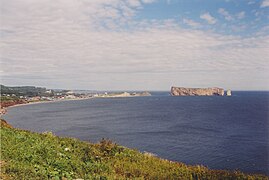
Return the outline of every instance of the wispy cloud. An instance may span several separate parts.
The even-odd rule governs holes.
[[[218,13],[222,15],[227,21],[231,21],[236,19],[240,19],[238,20],[245,18],[245,13],[246,12],[242,11],[234,15],[230,14],[228,11],[223,8],[219,8],[218,11]]]
[[[269,0],[263,0],[261,4],[261,7],[265,8],[263,7],[269,7]]]
[[[242,11],[240,12],[235,16],[239,19],[241,19],[245,18],[245,13],[246,12]]]
[[[246,4],[250,5],[255,4],[255,1],[250,1]]]
[[[201,24],[190,19],[184,18],[183,19],[183,23],[184,23],[192,27],[197,28],[201,26]]]
[[[142,0],[143,3],[147,4],[155,2],[157,0]]]
[[[219,8],[218,11],[218,13],[224,16],[226,20],[230,21],[234,19],[230,14],[230,13],[223,8]]]
[[[207,21],[209,24],[214,24],[218,21],[212,16],[210,16],[212,15],[208,12],[205,13],[200,15],[200,18]]]

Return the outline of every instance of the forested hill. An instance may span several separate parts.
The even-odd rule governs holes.
[[[22,86],[10,87],[2,85],[0,85],[1,91],[1,95],[6,94],[15,94],[17,96],[38,96],[44,94],[45,94],[45,93],[47,89],[42,87],[28,86]]]

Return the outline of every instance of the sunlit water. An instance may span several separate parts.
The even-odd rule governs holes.
[[[136,149],[153,153],[160,157],[189,164],[201,164],[213,169],[237,169],[245,172],[269,174],[269,162],[268,158],[269,150],[269,136],[268,132],[269,128],[269,92],[234,92],[232,97],[170,97],[166,91],[162,93],[156,93],[150,97],[89,99],[90,100],[68,101],[30,105],[15,107],[10,108],[4,118],[15,127],[40,132],[51,131],[57,135],[64,136],[75,137],[84,140],[95,142],[103,138],[108,138],[113,140],[119,144]]]

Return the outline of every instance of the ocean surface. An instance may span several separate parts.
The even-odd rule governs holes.
[[[132,148],[153,153],[162,158],[186,163],[192,165],[201,164],[213,169],[226,169],[233,170],[237,169],[249,173],[260,173],[269,175],[269,92],[233,92],[233,96],[229,97],[171,97],[168,92],[153,92],[153,96],[149,97],[113,98],[98,98],[85,100],[67,101],[20,106],[9,108],[8,113],[4,117],[7,121],[15,127],[39,132],[52,131],[55,135],[74,137],[87,141],[96,142],[102,138],[107,138],[111,139],[117,143]]]

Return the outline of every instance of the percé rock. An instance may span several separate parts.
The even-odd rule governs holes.
[[[223,96],[224,94],[224,89],[216,87],[210,88],[193,88],[175,87],[171,87],[171,95],[174,96]]]
[[[231,96],[232,95],[231,90],[227,90],[226,94],[227,96]]]

